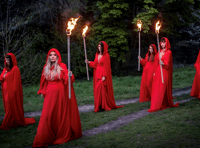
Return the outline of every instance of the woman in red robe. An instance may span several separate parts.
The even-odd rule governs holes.
[[[190,96],[200,99],[200,48],[199,51],[198,56],[196,62],[194,66],[196,70],[196,73],[194,78],[192,87],[191,91]]]
[[[170,49],[170,43],[168,39],[164,37],[161,40],[160,45],[159,45],[161,50],[160,52],[161,60],[161,64],[159,58],[159,54],[157,54],[157,56],[155,58],[157,65],[156,71],[153,77],[152,91],[151,98],[151,105],[149,110],[147,111],[150,112],[154,112],[160,110],[161,110],[172,107],[178,107],[179,103],[178,103],[174,105],[172,99],[172,76],[173,70],[172,53]],[[160,64],[162,65],[162,68],[164,83],[162,83],[161,74]]]
[[[155,44],[151,44],[150,46],[149,44],[149,48],[147,53],[145,57],[145,59],[144,59],[139,56],[140,62],[143,67],[143,71],[142,76],[140,90],[140,97],[139,102],[141,102],[150,101],[151,99],[152,83],[153,79],[153,75],[155,72],[155,70],[156,66],[155,61],[154,59],[157,52],[157,49]]]
[[[109,111],[109,110],[119,108],[124,106],[117,106],[115,102],[113,88],[112,79],[111,68],[110,57],[108,53],[108,46],[106,42],[102,41],[98,43],[97,50],[95,57],[95,59],[94,61],[90,61],[86,60],[86,64],[87,62],[91,68],[92,66],[93,70],[93,82],[94,100],[94,112],[97,112],[102,110]]]
[[[38,92],[44,99],[43,107],[36,135],[33,143],[33,147],[45,147],[49,145],[61,144],[82,137],[82,133],[79,112],[76,100],[75,94],[72,83],[73,83],[75,79],[71,71],[69,73],[65,64],[61,62],[61,56],[58,50],[53,48],[48,51],[45,65],[41,77],[40,84],[40,88]],[[72,76],[71,79],[71,99],[69,99],[68,90],[68,74]]]
[[[0,76],[1,85],[2,89],[3,101],[5,113],[4,119],[0,127],[0,129],[7,130],[15,127],[22,126],[35,123],[35,119],[33,118],[24,118],[23,99],[23,93],[21,79],[20,71],[18,67],[17,66],[17,61],[15,55],[12,53],[7,53],[4,60],[5,69],[4,67],[3,71]]]

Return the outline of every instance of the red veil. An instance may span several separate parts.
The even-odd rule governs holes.
[[[4,73],[7,71],[6,67],[6,63],[5,59],[4,62],[5,67],[2,72],[0,77],[2,90],[4,107],[5,111],[5,116],[2,124],[0,127],[0,129],[4,129],[5,130],[22,125],[32,124],[35,123],[35,119],[33,118],[24,118],[23,99],[23,93],[21,79],[20,71],[18,67],[17,66],[17,61],[15,55],[12,53],[10,53],[6,54],[11,56],[11,58],[13,66],[11,70],[8,71],[5,77],[5,80],[3,77]]]

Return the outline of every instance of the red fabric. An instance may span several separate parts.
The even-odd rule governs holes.
[[[151,98],[151,105],[149,110],[147,111],[149,112],[153,112],[171,107],[178,107],[179,103],[176,103],[174,106],[172,99],[173,99],[172,94],[172,80],[173,66],[172,57],[172,53],[170,49],[170,43],[168,39],[164,37],[163,38],[165,39],[166,43],[166,50],[164,54],[161,59],[163,61],[164,65],[162,65],[162,69],[163,73],[164,83],[162,83],[160,66],[159,63],[159,54],[157,54],[157,56],[155,58],[157,64],[157,68],[154,76],[153,77],[152,91]],[[161,45],[160,48],[161,50]]]
[[[49,145],[61,144],[69,141],[72,140],[80,138],[82,135],[81,125],[78,107],[77,105],[76,98],[74,90],[72,83],[74,82],[74,75],[72,76],[71,81],[71,99],[68,98],[68,70],[65,64],[61,62],[61,57],[59,52],[57,49],[53,48],[48,53],[47,58],[47,60],[49,55],[53,50],[58,56],[58,63],[62,69],[61,71],[60,80],[58,77],[53,80],[47,80],[43,74],[43,71],[42,74],[40,84],[40,88],[38,92],[38,94],[42,94],[45,96],[44,100],[43,107],[36,135],[33,143],[33,147],[40,147],[44,146],[45,147]]]
[[[98,63],[98,54],[95,55],[95,60],[90,62],[89,66],[93,68],[93,82],[94,100],[94,112],[98,112],[100,107],[106,111],[122,107],[124,106],[117,106],[115,102],[113,88],[112,79],[111,68],[110,57],[108,53],[108,46],[106,42],[102,41],[101,42],[103,43],[104,47],[104,52],[102,58],[101,58]],[[105,81],[102,81],[102,77],[105,77]]]
[[[200,48],[199,51],[198,56],[196,62],[194,66],[196,70],[195,76],[193,82],[192,88],[191,91],[190,96],[200,99],[200,82],[199,84],[200,80]]]
[[[157,66],[155,61],[155,57],[157,53],[157,49],[155,44],[151,44],[150,46],[153,46],[153,49],[155,53],[154,60],[152,61],[153,60],[148,60],[149,50],[148,48],[148,53],[146,55],[144,60],[143,58],[140,62],[143,67],[143,71],[141,80],[140,93],[140,97],[139,102],[141,102],[150,101],[151,99],[152,84],[153,78],[153,74],[154,74],[157,67],[155,66]]]
[[[16,127],[20,126],[24,126],[28,124],[32,124],[35,123],[35,119],[33,118],[24,118],[23,99],[23,93],[22,88],[20,71],[18,67],[17,68],[17,63],[15,55],[11,53],[6,54],[9,55],[10,55],[12,60],[13,66],[11,70],[7,72],[7,73],[4,80],[3,76],[6,71],[6,68],[3,69],[3,71],[0,76],[1,85],[2,89],[3,99],[5,114],[4,119],[0,127],[0,129],[7,130]]]

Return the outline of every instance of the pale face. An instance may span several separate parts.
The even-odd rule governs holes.
[[[161,47],[164,51],[166,47],[166,42],[161,42]]]
[[[9,67],[10,63],[10,59],[9,58],[5,58],[6,63]]]
[[[49,56],[51,62],[54,62],[52,63],[56,62],[57,58],[57,54],[55,52],[51,52]]]
[[[98,49],[101,54],[102,52],[102,50],[101,45],[98,45]]]
[[[149,47],[149,51],[152,55],[153,51],[153,49],[150,45]]]

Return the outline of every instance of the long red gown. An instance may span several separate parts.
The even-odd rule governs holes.
[[[115,102],[114,96],[112,79],[111,68],[110,57],[108,53],[108,46],[106,42],[102,41],[101,42],[103,43],[104,49],[103,55],[101,59],[98,62],[98,54],[95,55],[95,60],[90,62],[89,66],[93,68],[93,82],[94,100],[94,112],[98,112],[100,107],[106,111],[110,111],[108,110],[119,108],[124,106],[117,106]],[[102,77],[105,77],[105,81],[102,81]]]
[[[161,59],[163,61],[164,65],[162,65],[162,67],[164,83],[162,83],[160,66],[159,63],[159,53],[155,58],[155,59],[157,62],[157,68],[154,76],[153,77],[152,91],[151,98],[151,105],[149,110],[147,111],[150,112],[154,112],[160,110],[161,110],[172,107],[178,107],[179,103],[176,103],[174,106],[172,99],[172,78],[173,66],[172,57],[172,53],[170,49],[170,43],[168,39],[164,37],[161,39],[165,39],[166,43],[166,50],[164,54]],[[161,50],[161,46],[160,44],[160,48]]]
[[[11,70],[7,72],[7,73],[4,80],[3,76],[4,74],[7,70],[8,69],[4,68],[3,71],[0,76],[1,86],[2,87],[3,101],[5,113],[4,119],[0,127],[0,129],[6,130],[20,126],[24,126],[26,125],[35,123],[35,119],[33,118],[24,118],[23,99],[23,95],[21,79],[20,71],[18,67],[17,66],[17,61],[15,56],[13,53],[9,53],[6,55],[10,55],[12,60],[13,66]],[[4,60],[4,64],[6,65],[6,63]]]
[[[43,71],[42,74],[40,84],[40,88],[38,92],[38,94],[43,94],[44,96],[44,100],[43,107],[36,135],[33,143],[33,147],[39,147],[65,143],[71,140],[77,139],[81,137],[82,137],[81,123],[80,120],[79,112],[76,100],[76,98],[72,83],[74,82],[74,75],[72,75],[71,82],[71,99],[69,99],[68,90],[68,71],[66,65],[63,63],[61,63],[61,56],[58,50],[54,48],[52,48],[48,53],[47,58],[52,51],[56,53],[58,57],[58,63],[62,69],[61,71],[60,78],[56,77],[52,80],[47,80],[43,74]]]
[[[200,48],[199,51],[198,56],[196,62],[194,66],[196,70],[195,76],[193,82],[193,83],[191,91],[190,96],[200,99]]]
[[[140,62],[143,67],[143,71],[141,81],[140,91],[140,95],[139,102],[141,102],[150,101],[151,99],[152,83],[153,79],[153,75],[155,72],[156,67],[156,63],[155,60],[148,59],[149,49],[148,52],[145,57],[145,59],[141,59],[141,61]],[[157,50],[156,45],[154,44],[149,45],[154,47],[155,56],[154,57],[156,56]]]

